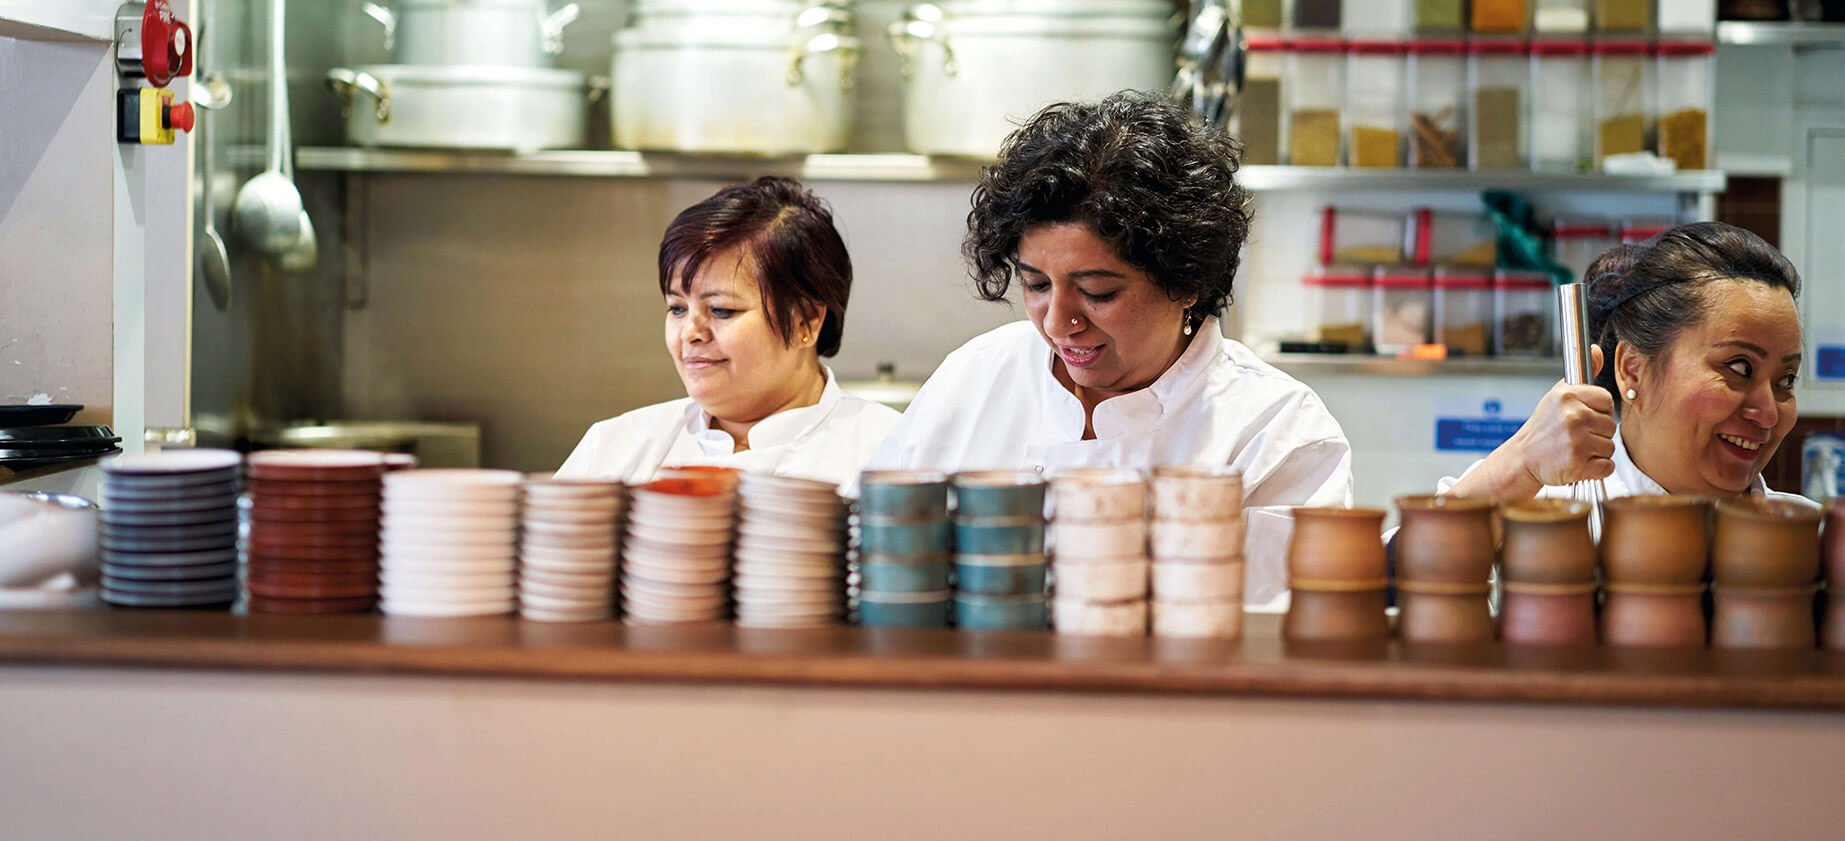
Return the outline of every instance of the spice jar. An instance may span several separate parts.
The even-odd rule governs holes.
[[[1299,507],[1293,509],[1294,529],[1289,541],[1288,566],[1291,588],[1324,589],[1330,584],[1385,588],[1387,572],[1385,553],[1381,535],[1385,512],[1379,509],[1363,508]]]
[[[1657,7],[1657,29],[1662,34],[1690,35],[1699,34],[1707,36],[1714,31],[1717,14],[1717,0],[1659,0]]]
[[[1529,83],[1528,51],[1523,42],[1509,39],[1480,39],[1468,44],[1470,84],[1469,142],[1470,164],[1474,169],[1523,168],[1526,164],[1526,90]]]
[[[1552,279],[1547,273],[1527,270],[1498,270],[1494,277],[1495,354],[1514,356],[1551,356],[1554,331],[1551,326],[1554,319],[1556,300]]]
[[[1298,166],[1338,166],[1341,160],[1341,118],[1344,107],[1345,79],[1344,45],[1340,40],[1328,38],[1304,38],[1294,41],[1292,50],[1288,52],[1289,82],[1284,92],[1288,97],[1288,163]]]
[[[1531,155],[1533,168],[1542,171],[1573,172],[1589,167],[1594,155],[1594,113],[1592,99],[1583,93],[1592,89],[1588,44],[1574,40],[1535,40],[1531,43],[1533,84],[1531,90]]]
[[[1313,270],[1302,280],[1311,292],[1312,308],[1312,337],[1317,342],[1342,344],[1349,350],[1365,349],[1370,346],[1369,330],[1371,293],[1369,272],[1361,267],[1345,265],[1334,265]]]
[[[1461,40],[1418,40],[1409,45],[1410,86],[1410,165],[1421,168],[1459,168],[1466,164],[1463,128],[1467,87],[1465,45]]]
[[[1590,0],[1536,0],[1532,16],[1532,31],[1539,33],[1567,33],[1576,34],[1588,32],[1590,26]]]
[[[1501,568],[1506,582],[1519,582],[1570,585],[1594,582],[1597,560],[1597,551],[1588,523],[1591,508],[1588,503],[1571,500],[1535,498],[1500,505],[1499,514],[1502,525]]]
[[[1595,163],[1598,167],[1607,156],[1640,152],[1649,149],[1648,138],[1655,111],[1651,61],[1647,42],[1635,39],[1597,42],[1592,49],[1595,81],[1596,127]]]
[[[1341,27],[1342,17],[1342,0],[1292,0],[1291,24],[1294,29],[1311,29],[1336,30]]]
[[[1711,114],[1713,45],[1706,41],[1662,41],[1655,45],[1658,95],[1657,154],[1674,161],[1680,170],[1701,170],[1709,167],[1711,159],[1709,149]]]
[[[1492,273],[1486,269],[1439,266],[1434,271],[1433,282],[1436,294],[1435,343],[1445,345],[1450,355],[1483,356],[1492,351],[1491,326],[1494,318],[1493,305]]]
[[[1352,41],[1347,46],[1347,101],[1346,120],[1350,130],[1347,144],[1349,164],[1354,167],[1373,168],[1393,168],[1402,165],[1402,148],[1403,122],[1406,111],[1406,70],[1403,43],[1388,41]]]
[[[1415,28],[1419,33],[1442,34],[1456,33],[1466,28],[1465,6],[1464,0],[1415,0]]]
[[[1412,20],[1411,0],[1346,0],[1343,6],[1341,25],[1343,32],[1349,37],[1372,38],[1400,38],[1408,33]]]
[[[1405,247],[1409,234],[1409,215],[1399,212],[1339,208],[1327,205],[1321,212],[1320,262],[1324,264],[1395,263],[1405,261]]]
[[[1418,265],[1446,264],[1492,268],[1497,262],[1497,227],[1486,214],[1435,211],[1424,207],[1415,213],[1415,255],[1412,261]]]
[[[1589,267],[1597,257],[1616,244],[1612,228],[1605,219],[1579,217],[1557,217],[1552,224],[1552,256],[1560,263],[1570,269],[1572,277],[1587,282],[1593,279],[1586,276]]]
[[[1284,89],[1285,41],[1272,37],[1253,37],[1248,39],[1244,82],[1233,111],[1234,130],[1244,145],[1244,163],[1258,165],[1272,165],[1281,163],[1286,140],[1282,118]]]
[[[1408,266],[1382,266],[1374,271],[1372,286],[1374,294],[1372,339],[1377,352],[1384,355],[1402,354],[1431,341],[1433,321],[1433,292],[1428,271]]]
[[[1634,34],[1643,34],[1651,28],[1652,0],[1595,0],[1595,25],[1598,31],[1611,33]]]
[[[1473,32],[1487,34],[1514,34],[1523,32],[1527,25],[1528,10],[1526,0],[1471,0],[1471,28]]]

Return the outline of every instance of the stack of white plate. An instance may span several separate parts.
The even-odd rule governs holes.
[[[736,508],[736,487],[729,478],[692,476],[659,479],[634,489],[622,552],[621,575],[621,606],[629,622],[637,624],[708,622],[725,618],[729,604],[730,547]]]
[[[748,627],[779,628],[817,627],[841,623],[844,615],[848,508],[832,483],[759,474],[744,474],[740,486],[740,507],[734,585],[737,625]]]
[[[626,508],[626,490],[620,482],[532,477],[526,480],[519,585],[521,617],[537,621],[595,621],[610,618],[613,606],[619,525]]]
[[[382,610],[390,616],[473,616],[506,614],[513,610],[521,473],[506,470],[434,469],[390,472],[383,477],[381,548]]]
[[[1153,512],[1150,533],[1151,556],[1151,614],[1154,635],[1234,639],[1242,635],[1245,565],[1241,475],[1229,467],[1169,466],[1155,469],[1152,480]]]

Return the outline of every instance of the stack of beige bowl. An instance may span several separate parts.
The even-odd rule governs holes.
[[[819,627],[841,623],[845,608],[846,544],[846,506],[833,483],[760,474],[745,474],[741,477],[738,534],[736,545],[734,589],[737,625],[747,627],[778,628]]]
[[[1053,624],[1057,633],[1082,635],[1145,636],[1148,622],[1148,576],[1146,503],[1147,485],[1144,475],[1134,470],[1096,468],[1065,471],[1052,479],[1050,535],[1054,589]]]
[[[736,483],[731,477],[715,476],[679,476],[654,480],[633,490],[621,564],[621,605],[628,622],[636,624],[706,622],[724,620],[728,611],[730,549],[736,509]]]
[[[380,554],[382,609],[387,615],[436,617],[500,615],[512,612],[515,602],[515,576],[521,473],[506,470],[434,469],[388,472],[383,478]]]
[[[1173,466],[1155,469],[1152,480],[1154,516],[1151,529],[1152,567],[1152,623],[1154,635],[1235,639],[1242,634],[1244,579],[1242,484],[1240,475],[1226,467]]]
[[[523,534],[520,547],[519,595],[521,616],[527,620],[568,622],[595,621],[610,618],[613,610],[619,529],[626,506],[626,490],[620,482],[532,477],[524,484]]]

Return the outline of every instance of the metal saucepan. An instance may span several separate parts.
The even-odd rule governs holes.
[[[362,146],[535,150],[549,148],[579,148],[586,144],[587,105],[603,92],[605,83],[589,81],[581,72],[544,68],[373,65],[354,68],[335,68],[327,73],[327,85],[342,102],[350,143]]]

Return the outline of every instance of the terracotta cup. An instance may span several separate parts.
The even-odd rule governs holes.
[[[1563,585],[1532,584],[1507,581],[1500,616],[1500,639],[1510,645],[1595,645],[1597,638],[1594,583]]]
[[[1652,647],[1704,647],[1706,640],[1706,624],[1701,591],[1674,593],[1621,592],[1611,589],[1606,595],[1601,618],[1601,638],[1604,644],[1611,646]]]
[[[1498,507],[1503,530],[1500,560],[1505,581],[1573,585],[1594,581],[1598,557],[1595,543],[1589,527],[1590,505],[1581,501],[1538,498],[1507,503]]]
[[[1821,509],[1805,504],[1783,500],[1754,499],[1745,497],[1721,501],[1716,506],[1716,520],[1712,550],[1713,579],[1718,587],[1764,588],[1805,587],[1818,579],[1821,565],[1820,524],[1825,515]]]
[[[1711,631],[1712,645],[1719,648],[1770,649],[1812,649],[1816,642],[1813,589],[1809,587],[1758,589],[1715,587],[1714,592],[1715,607]]]
[[[1387,568],[1381,533],[1385,512],[1379,509],[1357,508],[1296,507],[1292,512],[1295,523],[1289,546],[1288,569],[1294,587],[1314,588],[1316,583],[1329,582],[1340,584],[1375,582],[1379,591],[1385,587]]]
[[[1837,651],[1845,651],[1845,598],[1841,598],[1835,593],[1826,603],[1822,626],[1824,647]]]
[[[1283,625],[1284,640],[1303,642],[1317,641],[1382,640],[1388,638],[1390,632],[1386,609],[1385,589],[1327,591],[1295,589],[1291,595],[1290,606]]]
[[[1398,578],[1411,581],[1468,584],[1483,584],[1489,579],[1495,558],[1495,543],[1492,528],[1492,516],[1495,505],[1490,499],[1462,496],[1412,495],[1396,498],[1403,523],[1396,537],[1396,571]]]
[[[1827,580],[1835,583],[1831,585],[1834,599],[1845,593],[1845,496],[1831,500],[1827,508],[1826,523],[1824,531],[1824,563]]]
[[[1455,594],[1440,592],[1418,592],[1411,582],[1398,582],[1399,613],[1397,623],[1398,636],[1406,642],[1460,644],[1492,641],[1496,633],[1484,586],[1479,593]]]
[[[1685,495],[1645,495],[1618,498],[1605,503],[1606,520],[1600,551],[1606,581],[1633,584],[1691,585],[1702,581],[1708,566],[1709,548],[1707,519],[1710,504],[1707,498]]]

